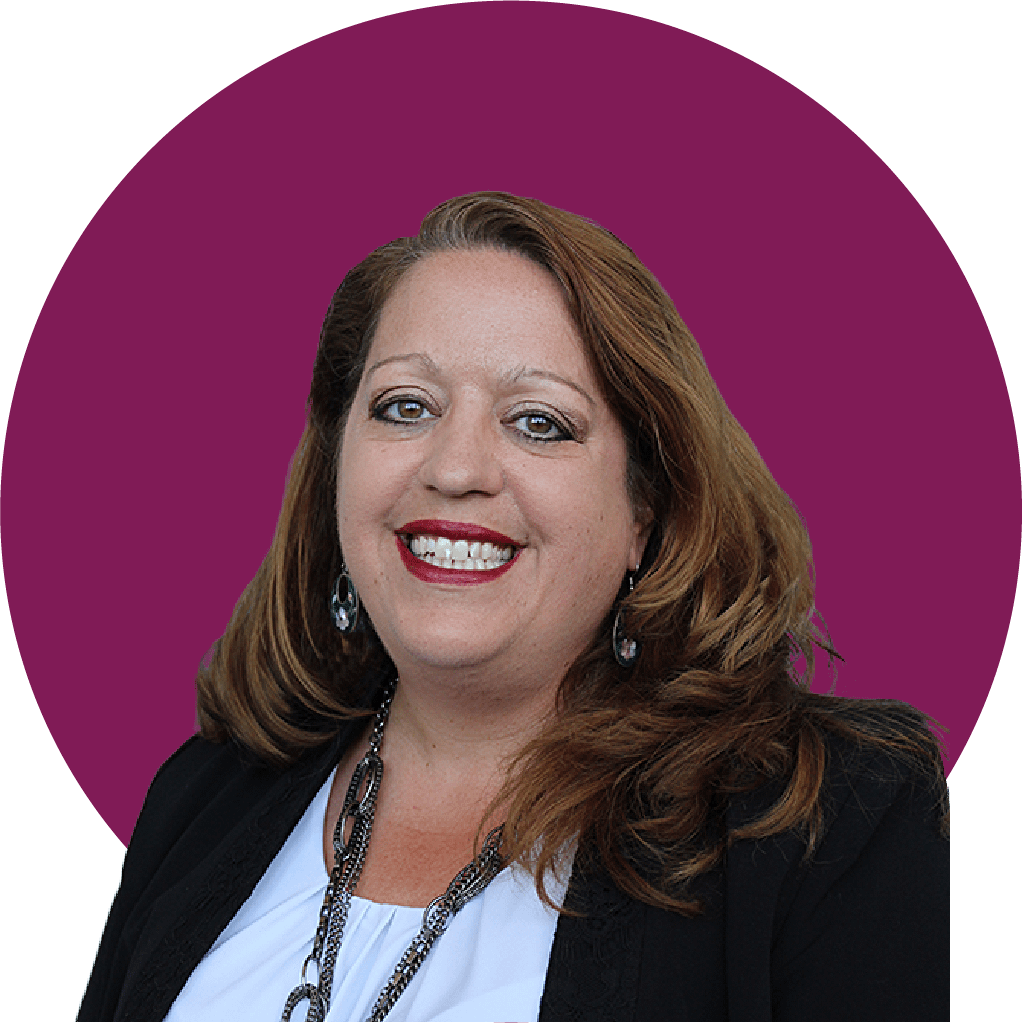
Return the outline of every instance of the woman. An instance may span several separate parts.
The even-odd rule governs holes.
[[[922,715],[903,705],[848,702],[809,693],[814,643],[834,653],[815,628],[810,546],[800,519],[725,406],[672,303],[627,247],[601,228],[532,200],[488,192],[448,201],[424,219],[419,235],[378,249],[344,278],[325,319],[303,434],[272,548],[198,679],[199,732],[160,769],[141,813],[80,1017],[84,1019],[738,1019],[946,1019],[948,999],[948,859],[946,795],[937,747]]]

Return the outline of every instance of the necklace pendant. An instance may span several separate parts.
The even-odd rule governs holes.
[[[383,774],[383,763],[378,753],[371,749],[356,766],[347,790],[342,810],[342,815],[347,814],[365,816],[374,811]]]
[[[379,755],[371,750],[356,766],[349,784],[333,836],[335,855],[345,860],[350,854],[350,849],[358,846],[359,842],[356,833],[366,828],[370,829],[375,812],[375,806],[383,774],[383,763]],[[344,839],[344,829],[348,820],[352,820],[352,829],[348,839]],[[369,840],[366,834],[365,843]]]
[[[291,993],[284,1007],[281,1018],[282,1023],[290,1023],[293,1011],[301,1001],[308,999],[310,1004],[305,1020],[320,1023],[325,1020],[329,1007],[318,987],[308,983],[298,985]]]
[[[336,961],[344,933],[349,907],[364,865],[374,819],[377,799],[383,774],[383,763],[379,752],[396,681],[386,690],[375,721],[368,752],[354,769],[333,835],[334,865],[327,887],[311,954],[302,969],[301,982],[290,992],[281,1017],[282,1023],[289,1023],[295,1008],[305,999],[309,1002],[306,1020],[322,1023],[329,1012]],[[488,835],[479,856],[459,872],[444,894],[433,901],[424,912],[422,926],[379,996],[370,1016],[370,1020],[383,1020],[414,976],[432,946],[464,904],[484,889],[504,866],[500,848],[503,829],[503,824]],[[317,984],[306,982],[306,970],[311,961],[316,964]],[[351,826],[346,838],[344,833],[350,820]]]

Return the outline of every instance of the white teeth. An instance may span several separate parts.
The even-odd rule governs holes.
[[[491,543],[469,542],[464,540],[452,541],[449,537],[414,535],[407,540],[408,547],[413,555],[431,564],[450,569],[466,571],[483,571],[495,569],[511,560],[515,554],[515,547],[499,547]]]

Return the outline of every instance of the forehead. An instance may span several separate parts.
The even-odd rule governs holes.
[[[491,250],[436,253],[427,256],[404,275],[383,307],[369,362],[409,351],[424,351],[450,359],[503,369],[511,362],[533,365],[538,361],[594,382],[585,349],[568,310],[560,286],[548,271],[521,255]]]

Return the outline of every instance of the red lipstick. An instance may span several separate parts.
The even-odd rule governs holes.
[[[471,585],[493,581],[508,571],[517,560],[520,545],[505,535],[474,524],[460,523],[443,520],[415,520],[400,527],[396,541],[403,564],[415,577],[427,583],[442,584]],[[483,570],[468,570],[450,569],[418,559],[406,545],[401,535],[443,536],[455,541],[490,543],[499,547],[516,547],[514,555],[510,560],[495,568]]]
[[[400,527],[397,533],[447,537],[453,540],[464,540],[468,542],[489,542],[495,545],[505,547],[518,547],[522,545],[502,534],[478,525],[444,520],[414,520]]]

